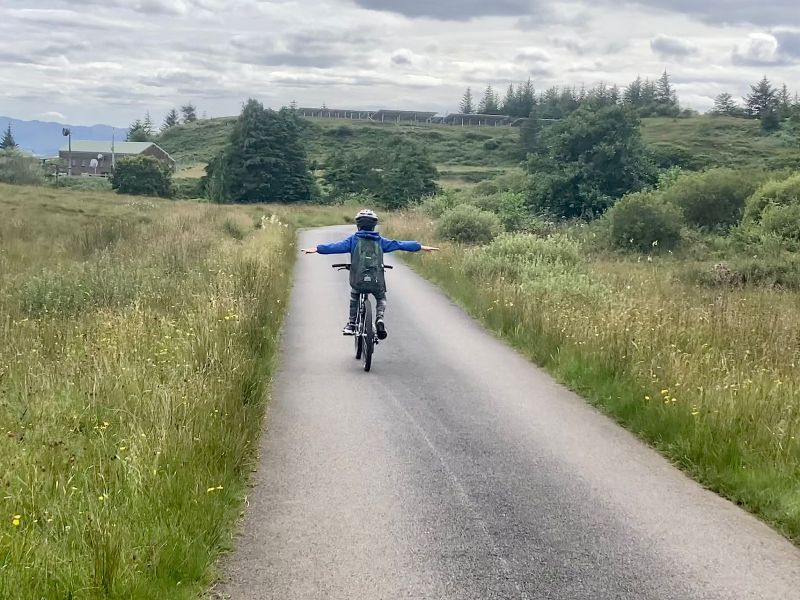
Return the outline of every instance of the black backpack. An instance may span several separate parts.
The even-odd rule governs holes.
[[[385,281],[383,265],[383,252],[380,239],[365,237],[356,237],[356,243],[351,255],[350,284],[353,289],[360,293],[385,293]]]

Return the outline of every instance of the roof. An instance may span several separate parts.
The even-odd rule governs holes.
[[[102,153],[110,155],[112,152],[111,141],[89,141],[73,140],[71,146],[72,152]],[[155,144],[152,142],[120,142],[118,141],[114,143],[114,153],[119,154],[139,154]],[[67,152],[69,149],[69,143],[60,148],[60,151]]]

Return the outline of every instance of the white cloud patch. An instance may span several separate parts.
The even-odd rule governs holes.
[[[779,43],[774,35],[765,33],[751,33],[745,41],[735,47],[732,57],[734,64],[750,66],[766,66],[780,64],[782,60],[779,50]]]

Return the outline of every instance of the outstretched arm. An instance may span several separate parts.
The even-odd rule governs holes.
[[[423,245],[416,241],[406,241],[390,240],[382,238],[382,248],[385,253],[397,251],[402,251],[413,252],[424,251],[428,252],[438,250],[438,248]]]
[[[328,244],[321,244],[315,247],[302,249],[303,254],[313,254],[317,253],[322,254],[341,254],[350,253],[352,250],[352,236],[341,241]]]

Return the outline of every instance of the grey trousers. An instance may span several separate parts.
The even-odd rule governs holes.
[[[378,294],[373,294],[376,300],[375,321],[384,319],[387,302],[386,297],[386,293],[383,292]],[[357,318],[358,305],[360,293],[352,289],[351,288],[349,319],[349,323],[354,324]]]

